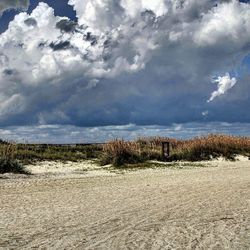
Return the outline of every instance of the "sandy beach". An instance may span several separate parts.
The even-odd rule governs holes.
[[[230,162],[219,160],[208,164],[204,167],[184,167],[149,169],[134,171],[112,171],[108,168],[101,168],[91,162],[79,163],[40,163],[34,166],[27,166],[35,174],[30,177],[6,175],[2,175],[0,181],[0,249],[118,249],[245,249],[250,249],[250,161],[242,157],[240,161]]]

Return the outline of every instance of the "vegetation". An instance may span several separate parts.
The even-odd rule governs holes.
[[[135,164],[145,162],[149,160],[163,160],[161,151],[162,149],[162,142],[169,141],[171,146],[171,154],[167,161],[196,161],[209,160],[214,158],[223,157],[230,160],[234,160],[235,156],[240,154],[250,157],[250,137],[238,137],[222,135],[210,135],[202,137],[198,137],[188,140],[178,140],[170,138],[162,138],[158,137],[152,138],[140,138],[135,142],[117,141],[119,140],[112,141],[105,145],[103,149],[103,153],[101,163],[106,164],[112,164],[115,166],[122,166],[128,164]]]
[[[202,137],[198,137],[188,140],[180,140],[169,138],[152,137],[150,138],[139,138],[138,140],[130,142],[122,140],[115,140],[104,144],[82,145],[53,145],[31,144],[13,144],[6,142],[0,140],[0,174],[7,171],[14,172],[23,172],[22,167],[19,163],[26,164],[44,160],[53,161],[59,160],[62,161],[76,161],[90,159],[99,159],[101,165],[111,164],[116,167],[123,167],[127,166],[131,167],[142,166],[150,160],[175,162],[176,161],[196,161],[209,160],[214,158],[223,157],[227,159],[233,160],[236,155],[244,155],[250,157],[250,137],[238,137],[222,135],[209,135]],[[170,141],[170,156],[167,160],[162,158],[162,142]]]
[[[241,155],[250,156],[250,137],[238,137],[222,135],[210,135],[205,137],[199,137],[189,140],[176,142],[178,143],[174,146],[172,156],[171,154],[170,160],[181,160],[194,161],[209,160],[213,158],[223,157],[229,160],[234,160],[236,155]]]
[[[140,149],[139,145],[135,142],[126,142],[122,140],[116,140],[108,143],[103,146],[103,153],[102,153],[100,161],[102,165],[112,164],[112,165],[116,166],[120,166],[126,164],[135,164],[143,161],[143,157],[141,153],[140,154]]]
[[[131,164],[125,164],[119,167],[120,168],[115,167],[110,169],[111,172],[115,172],[122,173],[118,171],[131,171],[141,169],[157,169],[161,168],[168,169],[176,169],[193,168],[197,168],[206,167],[210,165],[208,164],[203,164],[199,162],[166,162],[150,161],[146,161],[146,162]]]
[[[102,150],[102,145],[55,145],[33,144],[18,144],[17,148],[16,157],[18,160],[25,164],[33,163],[37,161],[45,161],[43,160],[52,161],[58,161],[56,160],[65,161],[73,161],[75,162],[80,160],[93,159],[98,158]]]
[[[16,157],[17,148],[15,144],[2,141],[0,143],[0,174],[10,173],[21,174],[29,174],[29,172],[16,160],[15,155]]]

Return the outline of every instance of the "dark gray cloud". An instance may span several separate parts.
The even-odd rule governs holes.
[[[37,21],[33,18],[29,18],[25,20],[24,23],[28,26],[37,26]]]
[[[90,41],[92,46],[96,45],[98,41],[97,42],[97,38],[93,35],[92,36],[91,32],[87,32],[87,33],[85,37],[86,41]]]
[[[3,74],[7,76],[10,76],[14,74],[16,72],[14,70],[10,69],[5,69],[4,71],[3,69]]]
[[[60,50],[64,50],[69,48],[70,46],[70,42],[68,41],[61,41],[63,42],[53,43],[52,43],[49,45],[50,47],[51,48],[55,51]]]
[[[56,27],[62,31],[67,32],[73,32],[75,29],[77,25],[77,23],[73,21],[67,19],[63,19],[56,23]]]

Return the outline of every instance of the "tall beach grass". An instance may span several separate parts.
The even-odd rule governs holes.
[[[250,156],[250,137],[240,137],[224,135],[216,135],[212,134],[207,136],[197,137],[187,140],[179,140],[171,138],[152,137],[150,138],[140,138],[133,142],[128,142],[121,140],[116,140],[110,142],[103,146],[102,163],[105,164],[112,164],[116,166],[121,166],[125,164],[130,164],[142,162],[149,160],[166,160],[162,158],[162,142],[169,141],[171,146],[170,151],[170,156],[167,160],[170,161],[196,161],[209,160],[220,157],[223,157],[229,160],[234,160],[236,155],[241,155]]]

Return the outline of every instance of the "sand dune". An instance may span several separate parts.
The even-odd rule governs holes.
[[[170,169],[152,169],[121,173],[111,173],[106,170],[105,174],[99,176],[80,173],[74,170],[59,176],[47,171],[47,176],[40,170],[47,167],[32,166],[38,175],[30,178],[0,179],[0,249],[116,249],[238,249],[250,249],[250,161],[243,159],[237,162],[215,161],[212,166],[204,168]],[[49,173],[53,176],[48,178]]]

